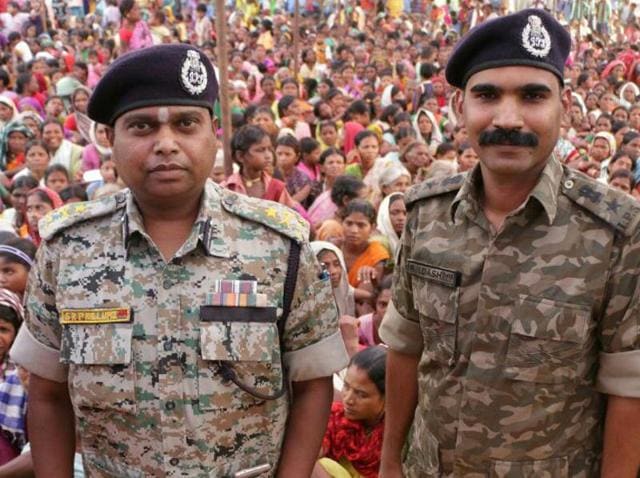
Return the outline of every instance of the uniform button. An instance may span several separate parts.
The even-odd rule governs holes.
[[[170,280],[167,279],[163,281],[163,288],[165,289],[169,289],[171,288],[173,284]]]
[[[564,182],[564,187],[567,189],[572,189],[574,185],[574,181],[570,179],[569,179]]]
[[[175,466],[177,466],[179,462],[179,459],[174,457],[169,460],[170,465]]]
[[[165,351],[171,351],[173,347],[173,346],[172,342],[168,341],[165,341],[163,347]]]
[[[170,411],[174,409],[175,409],[175,402],[173,401],[167,401],[165,405],[165,409]]]

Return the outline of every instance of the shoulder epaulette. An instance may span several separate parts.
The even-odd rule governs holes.
[[[59,232],[75,224],[94,218],[106,215],[113,212],[119,207],[124,205],[126,201],[126,191],[121,191],[116,194],[111,195],[91,201],[86,202],[70,203],[55,210],[46,215],[39,223],[39,231],[42,239],[47,240],[51,238]]]
[[[452,176],[440,177],[429,179],[413,187],[406,193],[405,202],[407,206],[417,201],[427,198],[459,190],[465,179],[467,173],[460,173]]]
[[[565,168],[561,186],[562,193],[577,204],[610,225],[626,235],[631,235],[638,226],[640,219],[640,203],[630,196],[595,180],[581,173]]]
[[[223,190],[222,195],[222,205],[228,212],[241,217],[264,225],[277,232],[294,240],[300,244],[309,238],[309,226],[297,212],[281,204],[270,201],[261,200],[227,190]]]

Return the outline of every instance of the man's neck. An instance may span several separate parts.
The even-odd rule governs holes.
[[[482,172],[483,184],[482,207],[486,217],[497,233],[501,230],[505,220],[508,215],[522,205],[536,185],[539,178],[539,173],[526,177],[519,176],[515,177],[496,176],[486,172],[483,168]]]
[[[142,216],[145,230],[159,249],[166,261],[171,259],[188,238],[199,213],[200,207],[200,196],[183,200],[173,200],[169,203],[155,204],[149,201],[143,205],[138,202],[138,207]]]

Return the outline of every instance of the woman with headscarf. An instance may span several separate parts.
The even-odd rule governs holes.
[[[44,109],[38,100],[33,97],[26,96],[21,98],[18,102],[18,109],[21,113],[30,112],[36,113],[41,119],[46,115]]]
[[[425,108],[419,108],[412,121],[413,127],[419,140],[425,143],[429,148],[430,154],[434,155],[439,144],[443,143],[443,136],[437,121],[433,113]]]
[[[63,202],[59,195],[54,191],[46,187],[38,187],[31,190],[27,195],[27,201],[26,214],[29,233],[29,236],[36,246],[40,246],[41,238],[39,231],[39,221],[48,213],[62,206]]]
[[[12,99],[4,95],[0,95],[0,130],[7,124],[13,120],[18,115],[18,111],[14,102]]]
[[[90,145],[89,143],[83,150],[82,155],[82,171],[85,172],[98,169],[104,160],[112,155],[112,149],[107,134],[107,126],[93,122],[92,123],[89,130]]]
[[[0,137],[0,169],[2,169],[7,177],[12,177],[24,168],[25,150],[27,141],[33,137],[31,130],[25,126],[22,122],[17,119],[8,123],[4,128]]]
[[[631,82],[627,82],[619,89],[619,101],[621,105],[628,109],[635,103],[640,95],[640,88],[635,83]]]
[[[329,277],[340,316],[345,315],[355,316],[355,308],[354,289],[349,283],[347,277],[347,269],[342,252],[334,243],[319,240],[310,243],[312,249],[315,255]]]
[[[40,129],[43,122],[42,116],[36,112],[31,110],[26,110],[19,113],[18,118],[25,126],[31,130],[34,139],[40,139],[41,135]]]
[[[610,160],[615,155],[617,148],[616,138],[611,133],[604,131],[600,131],[594,135],[589,151],[589,159],[596,161],[600,166],[600,175],[597,179],[605,184],[608,184],[608,168]]]
[[[388,249],[390,257],[388,267],[394,266],[390,262],[395,257],[400,245],[400,238],[406,222],[406,208],[404,204],[404,193],[398,192],[389,195],[384,198],[379,207],[376,221],[378,234],[372,237]]]

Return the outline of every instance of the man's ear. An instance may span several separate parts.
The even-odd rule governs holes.
[[[465,126],[464,121],[463,111],[464,97],[464,91],[461,89],[457,89],[454,91],[453,102],[454,110],[458,126]]]

